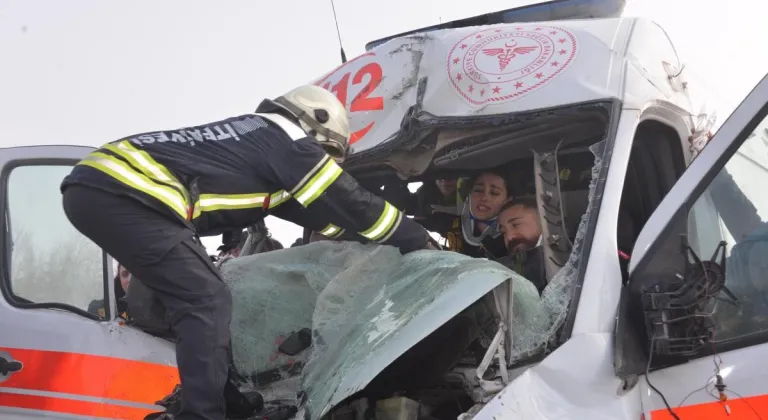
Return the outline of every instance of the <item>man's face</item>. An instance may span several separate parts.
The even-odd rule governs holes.
[[[454,179],[438,179],[436,182],[438,188],[443,195],[447,197],[452,194],[456,191],[457,181]]]
[[[122,266],[119,266],[119,268],[118,273],[123,291],[127,291],[131,280],[131,276],[130,272],[128,272],[126,268]]]
[[[504,236],[505,243],[510,253],[517,253],[535,247],[541,234],[538,214],[535,210],[527,208],[521,205],[516,205],[502,211],[498,217],[499,227]]]

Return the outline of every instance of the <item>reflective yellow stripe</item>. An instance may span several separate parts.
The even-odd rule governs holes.
[[[180,193],[184,196],[186,202],[190,202],[188,193],[185,187],[172,175],[168,169],[154,160],[147,152],[136,149],[127,139],[116,144],[108,144],[103,147],[120,156],[125,159],[144,174],[151,179],[169,184],[178,189]]]
[[[265,193],[249,193],[247,194],[201,194],[198,201],[195,204],[192,217],[194,219],[200,216],[202,212],[206,212],[221,210],[235,210],[242,209],[259,208],[263,207],[265,201],[269,194]]]
[[[114,157],[98,152],[93,152],[77,164],[93,167],[111,176],[121,182],[129,186],[145,193],[157,199],[167,205],[185,219],[187,218],[187,204],[183,196],[173,188],[156,183],[148,177],[136,171],[123,162]]]
[[[274,193],[270,195],[269,209],[273,209],[291,198],[291,195],[287,192],[283,190]]]
[[[297,184],[289,193],[293,196],[299,190],[305,186],[309,179],[322,167],[326,164],[329,159],[330,161],[330,156],[327,155],[322,159],[309,171],[307,173]]]
[[[319,232],[321,234],[329,238],[334,238],[339,236],[345,231],[339,227],[332,224],[328,224],[324,229]]]
[[[296,188],[300,188],[297,193],[290,194],[306,208],[319,197],[341,174],[342,170],[334,160],[327,158],[325,164],[302,186]]]
[[[191,220],[193,220],[197,218],[201,215],[202,211],[200,205],[200,201],[198,200],[194,205],[192,211]]]
[[[232,194],[228,195],[210,194],[201,194],[199,200],[201,211],[214,211],[218,210],[258,208],[263,206],[268,194],[264,193],[254,193],[250,194]]]
[[[81,163],[99,169],[126,184],[153,196],[167,205],[186,219],[188,211],[189,196],[186,189],[171,173],[168,169],[154,160],[148,153],[137,149],[127,141],[122,141],[116,144],[108,144],[103,147],[126,160],[137,170],[116,158],[100,152],[94,152]],[[201,194],[194,206],[192,214],[193,219],[197,218],[205,211],[230,210],[257,208],[262,207],[269,194],[265,193],[249,193],[245,194]],[[283,201],[289,199],[290,195],[282,191],[286,196]],[[96,161],[89,157],[97,157]]]
[[[378,242],[382,243],[386,241],[392,236],[399,226],[402,220],[403,216],[403,214],[399,211],[397,211],[396,219],[395,220],[392,224],[391,228],[381,237],[377,240]]]
[[[385,205],[381,215],[375,223],[367,230],[360,233],[363,236],[372,241],[386,240],[396,228],[401,219],[400,212],[393,206],[389,203],[385,201]]]

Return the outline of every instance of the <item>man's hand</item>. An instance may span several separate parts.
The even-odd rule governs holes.
[[[430,236],[425,247],[422,249],[429,250],[442,250],[442,247]]]

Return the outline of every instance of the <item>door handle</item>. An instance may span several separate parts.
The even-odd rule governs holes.
[[[0,357],[0,376],[6,376],[21,370],[23,368],[23,364],[19,361],[9,360],[3,357]]]

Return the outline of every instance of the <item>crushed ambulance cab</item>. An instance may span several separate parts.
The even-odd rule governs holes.
[[[305,419],[578,419],[748,418],[768,412],[768,366],[763,355],[768,347],[768,291],[762,278],[766,257],[768,202],[763,188],[768,181],[768,79],[763,79],[710,139],[714,121],[698,99],[708,96],[679,58],[662,28],[650,21],[633,17],[508,23],[429,30],[388,40],[315,80],[347,105],[354,134],[346,168],[370,188],[463,177],[491,167],[509,167],[514,195],[535,195],[542,225],[541,249],[547,285],[541,295],[532,294],[529,280],[489,261],[443,257],[441,277],[380,280],[400,283],[397,289],[363,282],[361,292],[335,304],[360,310],[334,324],[323,323],[312,298],[296,311],[263,319],[289,323],[301,312],[311,323],[303,334],[299,323],[284,330],[266,322],[256,333],[233,324],[233,335],[247,340],[248,334],[281,333],[264,353],[263,368],[239,369],[273,406],[292,406],[291,415]],[[0,149],[0,201],[3,217],[0,287],[0,415],[3,419],[54,418],[142,418],[178,384],[173,342],[144,332],[120,319],[110,258],[71,227],[60,206],[59,182],[93,148],[80,146],[27,146]],[[226,278],[244,280],[251,264],[281,260],[281,267],[310,252],[323,253],[322,243],[227,261],[222,267]],[[424,360],[442,360],[446,370],[426,373],[426,364],[404,363],[436,336],[443,337]],[[470,344],[461,338],[466,313],[483,313],[485,335]],[[420,262],[391,255],[381,260],[420,268]],[[313,343],[289,350],[282,344],[290,340]],[[352,253],[371,248],[351,246],[342,250]],[[339,282],[334,276],[323,291]],[[89,312],[94,303],[104,311]]]

